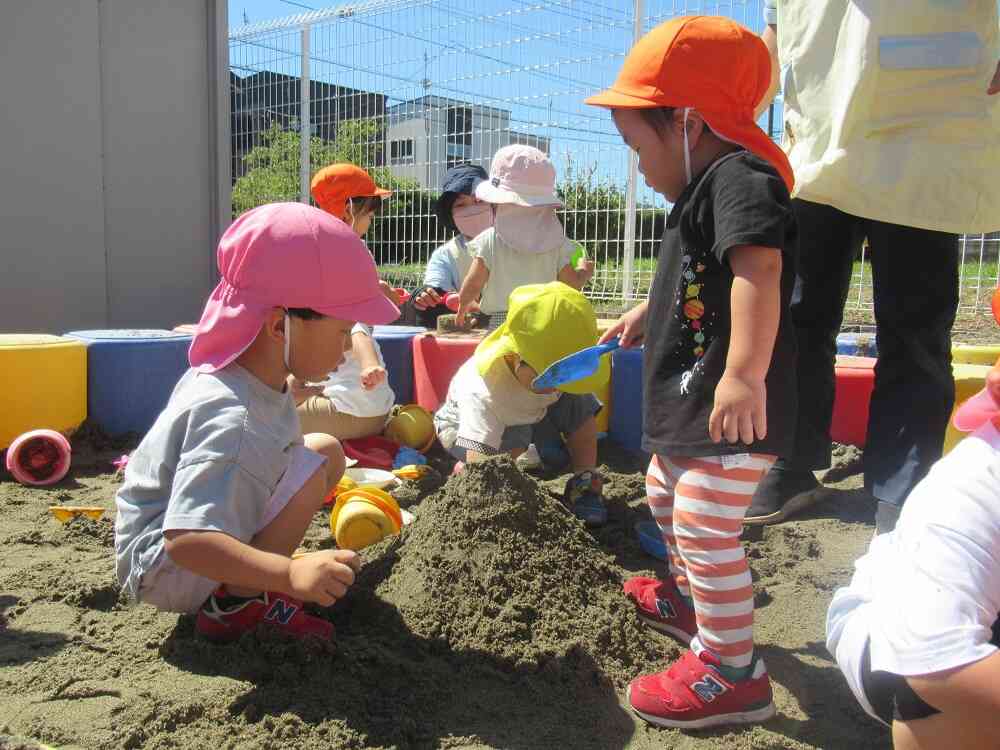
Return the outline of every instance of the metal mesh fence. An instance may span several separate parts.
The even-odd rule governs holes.
[[[308,200],[309,179],[316,170],[332,162],[349,161],[364,167],[394,192],[365,238],[387,281],[412,288],[420,283],[428,257],[448,236],[432,209],[446,169],[460,162],[488,165],[496,150],[513,142],[534,145],[549,154],[557,170],[559,191],[566,205],[560,215],[570,237],[582,243],[598,266],[587,295],[605,310],[625,309],[648,292],[667,209],[663,199],[643,183],[607,112],[583,105],[584,97],[610,84],[635,37],[673,16],[700,12],[728,16],[759,32],[762,25],[762,0],[476,0],[371,0],[232,30],[230,37],[234,214],[272,200]],[[962,238],[962,311],[985,311],[997,278],[1000,234]],[[849,301],[849,317],[863,323],[871,318],[871,268],[859,260]],[[761,119],[780,138],[780,98],[771,117]]]

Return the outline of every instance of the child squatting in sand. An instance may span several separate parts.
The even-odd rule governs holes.
[[[645,622],[677,638],[691,649],[665,671],[635,679],[628,690],[631,706],[643,718],[658,725],[686,728],[764,721],[775,713],[768,673],[753,644],[753,585],[740,538],[743,517],[759,482],[776,458],[789,450],[796,416],[795,344],[788,310],[794,279],[797,230],[789,199],[794,180],[786,156],[753,121],[753,110],[770,85],[770,58],[761,39],[735,22],[719,17],[681,17],[662,24],[634,45],[612,87],[586,101],[609,109],[624,140],[638,155],[638,165],[648,184],[674,204],[664,232],[656,275],[647,300],[622,317],[603,338],[619,337],[626,348],[644,340],[644,449],[652,454],[646,482],[648,503],[669,550],[669,575],[663,580],[638,577],[625,582],[625,591]]]
[[[520,286],[510,294],[505,322],[485,339],[453,378],[445,402],[435,415],[435,426],[442,446],[460,461],[472,462],[505,452],[517,459],[532,443],[541,444],[565,436],[574,474],[565,487],[565,503],[588,525],[596,526],[607,522],[607,513],[602,496],[603,480],[596,470],[597,452],[597,429],[595,417],[602,405],[593,394],[607,384],[611,369],[605,357],[595,375],[553,389],[535,390],[532,381],[558,359],[595,344],[598,333],[593,307],[581,293],[562,282]]]
[[[197,613],[196,630],[207,638],[222,641],[237,638],[265,621],[295,636],[333,637],[333,625],[326,620],[303,612],[305,600],[327,606],[344,595],[361,563],[356,553],[346,550],[326,551],[290,559],[313,517],[344,472],[344,454],[332,436],[303,436],[287,382],[291,376],[316,381],[338,366],[354,323],[383,324],[398,317],[398,309],[382,294],[372,256],[349,226],[323,211],[292,202],[264,205],[240,216],[222,236],[216,253],[221,280],[208,300],[189,353],[191,367],[177,385],[167,405],[131,457],[116,502],[115,552],[118,578],[132,598],[166,611]]]

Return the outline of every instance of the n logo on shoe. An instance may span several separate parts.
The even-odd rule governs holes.
[[[656,606],[660,616],[666,619],[672,619],[677,618],[677,613],[673,605],[669,600],[661,599],[656,599]]]
[[[711,675],[707,673],[702,679],[693,683],[690,687],[701,699],[707,702],[712,702],[720,695],[727,691],[727,687]]]
[[[282,625],[288,625],[290,621],[300,607],[296,605],[281,599],[275,599],[271,606],[265,614],[264,619],[268,621],[275,621]]]

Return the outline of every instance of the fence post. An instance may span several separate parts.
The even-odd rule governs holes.
[[[629,303],[634,297],[634,273],[637,181],[638,175],[637,166],[638,158],[636,152],[630,148],[628,152],[629,156],[629,161],[626,191],[626,211],[624,233],[624,252],[622,270],[622,303]],[[633,0],[634,23],[633,38],[633,43],[639,40],[643,33],[644,0]]]
[[[310,204],[311,163],[310,157],[311,129],[310,98],[311,98],[310,63],[310,24],[304,24],[301,31],[300,111],[299,118],[300,152],[300,202]]]

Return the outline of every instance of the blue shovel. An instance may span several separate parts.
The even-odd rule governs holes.
[[[609,342],[584,349],[560,359],[535,378],[532,384],[532,388],[537,391],[555,388],[560,385],[580,380],[590,376],[598,371],[601,356],[619,348],[620,344],[620,337]]]

